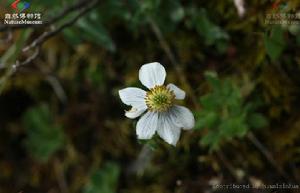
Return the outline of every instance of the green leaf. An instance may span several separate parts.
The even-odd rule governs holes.
[[[214,113],[216,112],[211,111],[209,112],[202,112],[199,116],[196,122],[195,127],[197,129],[201,129],[206,127],[210,128],[214,127],[219,120],[218,118],[218,114]]]
[[[82,30],[82,37],[103,47],[110,51],[114,52],[116,49],[116,47],[114,43],[109,34],[105,28],[101,23],[100,21],[92,21],[85,18],[82,19],[81,19],[77,22],[77,26]]]
[[[201,10],[193,12],[195,14],[194,18],[197,32],[204,37],[204,39],[207,45],[211,45],[216,44],[218,41],[223,40],[228,40],[229,38],[228,34],[224,31],[218,26],[213,23],[209,18],[205,9],[201,9]]]
[[[224,136],[225,139],[230,139],[235,136],[237,136],[241,137],[245,135],[248,130],[248,128],[245,122],[244,117],[242,114],[239,116],[231,117],[222,121],[220,124],[220,132],[222,136]]]
[[[78,31],[73,27],[74,28],[65,28],[67,29],[63,30],[63,34],[66,40],[72,45],[77,45],[81,43],[82,42],[81,38],[79,38],[80,36]]]
[[[205,108],[207,110],[215,110],[219,109],[220,105],[219,106],[220,102],[220,98],[219,98],[214,95],[207,95],[205,96],[204,96],[200,98],[200,102],[204,109]]]
[[[63,131],[61,127],[54,124],[50,111],[46,105],[41,105],[28,110],[25,114],[23,118],[23,123],[27,131],[27,137],[25,141],[26,146],[28,150],[38,161],[45,162],[58,150],[63,146],[64,141],[65,137]]]
[[[90,177],[88,184],[85,186],[84,193],[116,193],[117,186],[118,184],[118,180],[120,173],[120,169],[118,165],[114,163],[110,162],[109,162],[104,165],[104,167],[95,171],[93,171]]]
[[[218,145],[220,140],[220,136],[218,134],[211,132],[210,132],[201,139],[201,144],[205,146],[209,146],[210,151],[218,149]]]
[[[270,57],[272,61],[276,61],[281,55],[286,46],[286,44],[284,38],[284,30],[279,26],[274,26],[271,31],[271,35],[269,37],[266,33],[264,37],[265,46],[268,56]]]

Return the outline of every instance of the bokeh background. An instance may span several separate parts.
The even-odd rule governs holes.
[[[300,99],[300,51],[300,24],[266,24],[267,19],[300,21],[297,17],[285,17],[279,13],[287,13],[295,16],[299,11],[300,4],[299,0],[281,1],[262,0],[236,1],[124,0],[89,1],[53,0],[28,1],[31,7],[25,13],[42,13],[42,21],[53,21],[40,26],[1,26],[0,61],[1,78],[0,87],[0,193],[41,193],[147,193],[274,192],[274,190],[213,188],[215,184],[247,184],[254,185],[283,183],[300,184]],[[187,92],[186,100],[181,103],[192,110],[196,118],[196,125],[193,130],[183,132],[176,147],[170,146],[158,137],[148,141],[138,141],[135,132],[136,120],[126,119],[123,110],[131,108],[122,104],[118,96],[118,90],[130,86],[142,87],[138,79],[138,71],[142,64],[155,61],[162,63],[167,71],[167,82],[175,83]],[[12,1],[2,0],[0,9],[2,21],[6,13],[15,13],[10,6]],[[36,45],[32,44],[44,34],[52,31],[64,26]],[[299,192],[299,188],[276,190],[282,192]],[[32,45],[29,49],[23,50],[27,45]]]

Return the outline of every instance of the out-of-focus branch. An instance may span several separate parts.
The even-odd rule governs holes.
[[[0,82],[2,82],[15,73],[16,73],[19,68],[26,65],[30,63],[34,60],[36,59],[39,54],[40,50],[40,47],[36,47],[36,49],[34,53],[25,60],[21,62],[18,60],[9,68],[8,69],[4,63],[0,63],[0,70],[5,69],[7,70],[5,75],[1,78]],[[1,91],[1,86],[0,89]]]
[[[260,149],[259,150],[273,167],[274,167],[279,174],[284,177],[287,181],[291,182],[292,180],[290,176],[284,171],[282,167],[279,166],[273,157],[270,151],[258,140],[252,132],[249,132],[249,134],[247,136],[250,141],[254,144],[256,148]]]
[[[53,17],[48,20],[42,22],[44,23],[40,25],[29,24],[17,25],[8,25],[0,24],[0,32],[10,30],[14,30],[28,28],[38,28],[50,26],[50,25],[55,23],[64,18],[71,13],[80,9],[81,9],[91,2],[92,1],[84,0],[79,0],[79,1],[71,5],[66,7],[61,11]]]
[[[12,66],[13,72],[11,73],[15,73],[19,67],[24,66],[31,63],[32,61],[36,59],[40,52],[40,47],[36,47],[36,49],[34,53],[24,61],[23,62],[15,61],[17,62],[13,65]]]
[[[222,151],[220,151],[220,150],[216,152],[216,155],[219,160],[225,167],[229,172],[231,176],[235,178],[236,181],[240,181],[241,180],[238,176],[234,167]]]
[[[67,96],[65,90],[64,90],[62,85],[56,77],[52,75],[47,75],[46,79],[49,84],[50,84],[58,98],[61,102],[62,103],[66,103],[67,99]]]

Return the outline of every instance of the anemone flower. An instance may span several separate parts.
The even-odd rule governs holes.
[[[173,84],[163,85],[166,77],[166,70],[160,63],[154,62],[153,63],[149,63],[142,66],[139,71],[139,79],[143,85],[149,89],[147,92],[139,88],[131,87],[126,88],[119,91],[119,95],[123,103],[132,107],[129,111],[125,111],[125,116],[132,119],[141,116],[136,125],[136,131],[138,139],[149,139],[153,137],[156,132],[163,139],[168,143],[175,146],[180,136],[181,130],[182,129],[188,130],[193,128],[195,123],[194,117],[191,111],[185,107],[181,106],[175,104],[176,100],[183,100],[185,97],[185,92]]]

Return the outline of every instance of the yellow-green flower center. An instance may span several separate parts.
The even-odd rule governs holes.
[[[149,110],[150,111],[160,112],[164,112],[168,110],[173,104],[174,98],[175,100],[175,95],[173,91],[168,88],[164,86],[155,86],[155,87],[149,90],[146,95],[146,103]]]

